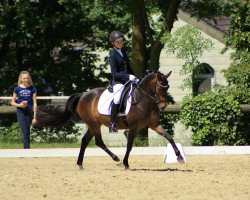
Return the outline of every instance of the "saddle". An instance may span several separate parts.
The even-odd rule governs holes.
[[[131,84],[127,84],[124,89],[121,96],[121,102],[119,107],[118,116],[122,116],[127,115],[130,109],[132,102],[132,98],[134,91],[136,85],[133,83],[129,83]],[[106,115],[110,115],[113,102],[114,92],[113,94],[113,89],[111,86],[107,86],[109,87],[102,93],[98,102],[98,110],[100,114]]]

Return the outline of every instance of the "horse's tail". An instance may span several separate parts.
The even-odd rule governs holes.
[[[71,95],[67,101],[66,104],[64,111],[57,108],[54,108],[49,110],[45,110],[44,107],[39,107],[37,110],[36,117],[36,121],[37,121],[35,125],[42,127],[57,127],[63,125],[69,120],[71,116],[76,114],[76,108],[78,104],[80,98],[82,94],[83,93],[77,93],[72,95]]]

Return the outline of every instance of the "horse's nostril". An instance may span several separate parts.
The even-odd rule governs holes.
[[[159,109],[163,110],[167,107],[165,106],[164,106]]]
[[[159,106],[160,109],[163,110],[166,108],[166,103],[161,103]]]

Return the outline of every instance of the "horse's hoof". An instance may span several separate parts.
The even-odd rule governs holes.
[[[117,166],[122,166],[124,164],[120,161],[119,161],[117,162],[116,163]]]
[[[129,171],[130,169],[130,167],[129,166],[125,166],[125,170]]]
[[[114,161],[119,162],[120,162],[120,160],[116,155],[113,159]]]
[[[179,155],[177,159],[178,163],[185,164],[185,161],[181,155],[180,156]]]
[[[78,165],[78,168],[81,172],[83,170],[83,166],[82,165]]]

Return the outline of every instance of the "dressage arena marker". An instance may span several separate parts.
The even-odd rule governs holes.
[[[177,160],[177,156],[176,156],[173,148],[171,144],[169,143],[168,143],[165,156],[164,157],[164,163],[174,163],[178,162]],[[180,143],[176,143],[176,145],[178,148],[186,164],[186,162],[185,155],[181,144]]]

